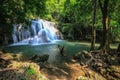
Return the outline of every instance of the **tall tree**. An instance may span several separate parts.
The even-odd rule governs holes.
[[[119,45],[117,49],[117,52],[120,52],[120,42]]]
[[[91,50],[94,50],[96,38],[96,25],[95,27],[96,19],[96,0],[92,0],[93,4],[93,18],[92,31],[92,38],[91,42],[92,40],[91,45]]]
[[[109,21],[108,16],[108,6],[109,0],[104,0],[102,4],[102,1],[100,0],[98,0],[99,4],[102,14],[102,18],[103,30],[103,36],[102,41],[100,45],[99,49],[103,51],[101,52],[105,52],[109,49],[109,45],[108,36],[109,36],[108,33],[108,19]]]

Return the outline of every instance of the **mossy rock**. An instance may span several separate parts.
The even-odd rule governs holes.
[[[23,62],[19,62],[13,61],[12,64],[11,64],[5,69],[0,72],[0,80],[47,80],[47,78],[43,75],[40,73],[40,69],[39,65],[35,64],[37,63]],[[41,76],[43,77],[40,77]]]

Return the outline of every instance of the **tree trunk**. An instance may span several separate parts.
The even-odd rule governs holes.
[[[7,45],[8,45],[8,39],[5,33],[4,36],[4,44]]]
[[[109,48],[108,35],[108,17],[104,17],[103,24],[104,28],[103,26],[103,36],[102,41],[100,45],[100,48],[98,49],[102,49],[101,50],[106,52],[106,50],[107,52]]]
[[[104,0],[104,5],[102,5],[101,0],[99,0],[99,4],[101,9],[102,14],[102,18],[103,30],[103,36],[102,41],[100,45],[99,50],[102,50],[102,52],[105,52],[109,50],[109,43],[108,39],[109,41],[108,36],[108,4],[109,0]]]
[[[117,49],[117,52],[120,52],[120,43]]]
[[[8,45],[8,39],[7,33],[6,29],[7,31],[6,25],[2,25],[2,44],[4,45]]]
[[[92,35],[91,46],[91,50],[94,50],[96,39],[96,29],[95,25],[96,21],[96,0],[93,0],[93,20],[92,31]]]

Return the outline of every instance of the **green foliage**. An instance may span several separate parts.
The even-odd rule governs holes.
[[[74,31],[73,27],[74,28],[72,24],[68,23],[65,24],[61,26],[64,28],[62,28],[62,32],[65,33],[66,37],[69,38],[74,39],[74,33],[73,29]]]
[[[45,13],[45,4],[46,0],[9,0],[11,1],[7,0],[5,0],[1,2],[0,7],[0,13],[1,11],[0,15],[3,17],[0,19],[1,22],[2,20],[3,24],[10,23],[18,23],[23,22],[27,19],[34,17],[42,17]]]
[[[112,38],[112,39],[116,40],[120,40],[120,25],[119,27],[120,23],[120,17],[119,19],[120,15],[118,15],[120,12],[120,4],[117,3],[120,3],[120,0],[115,0],[117,1],[110,1],[109,6],[110,6],[109,9],[109,22],[110,22],[109,26],[111,30]]]
[[[59,20],[60,16],[62,13],[64,9],[64,4],[65,0],[47,0],[45,6],[46,4],[46,9],[47,15],[51,15],[51,21],[52,20]],[[45,16],[49,18],[50,16]]]
[[[90,17],[88,16],[91,16],[87,14],[91,14],[91,11],[89,10],[93,9],[89,6],[91,6],[91,3],[89,1],[85,1],[79,0],[81,1],[75,1],[77,2],[70,0],[71,1],[67,0],[66,0],[65,5],[65,9],[64,10],[66,19],[67,17],[68,22],[73,23],[77,23],[86,22]]]
[[[49,21],[52,21],[53,18],[52,15],[48,14],[49,15],[45,15],[45,19]]]
[[[30,66],[29,65],[28,71],[27,69],[28,74],[33,75],[35,74],[34,68]]]

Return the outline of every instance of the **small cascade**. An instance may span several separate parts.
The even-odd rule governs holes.
[[[39,19],[40,20],[35,19],[30,21],[31,23],[31,25],[27,27],[22,24],[13,25],[13,31],[12,35],[13,39],[13,43],[17,44],[19,43],[20,45],[20,43],[24,44],[28,44],[41,43],[49,43],[53,41],[63,39],[63,36],[61,32],[56,28],[55,29],[55,24],[54,22],[50,22],[45,20]]]

